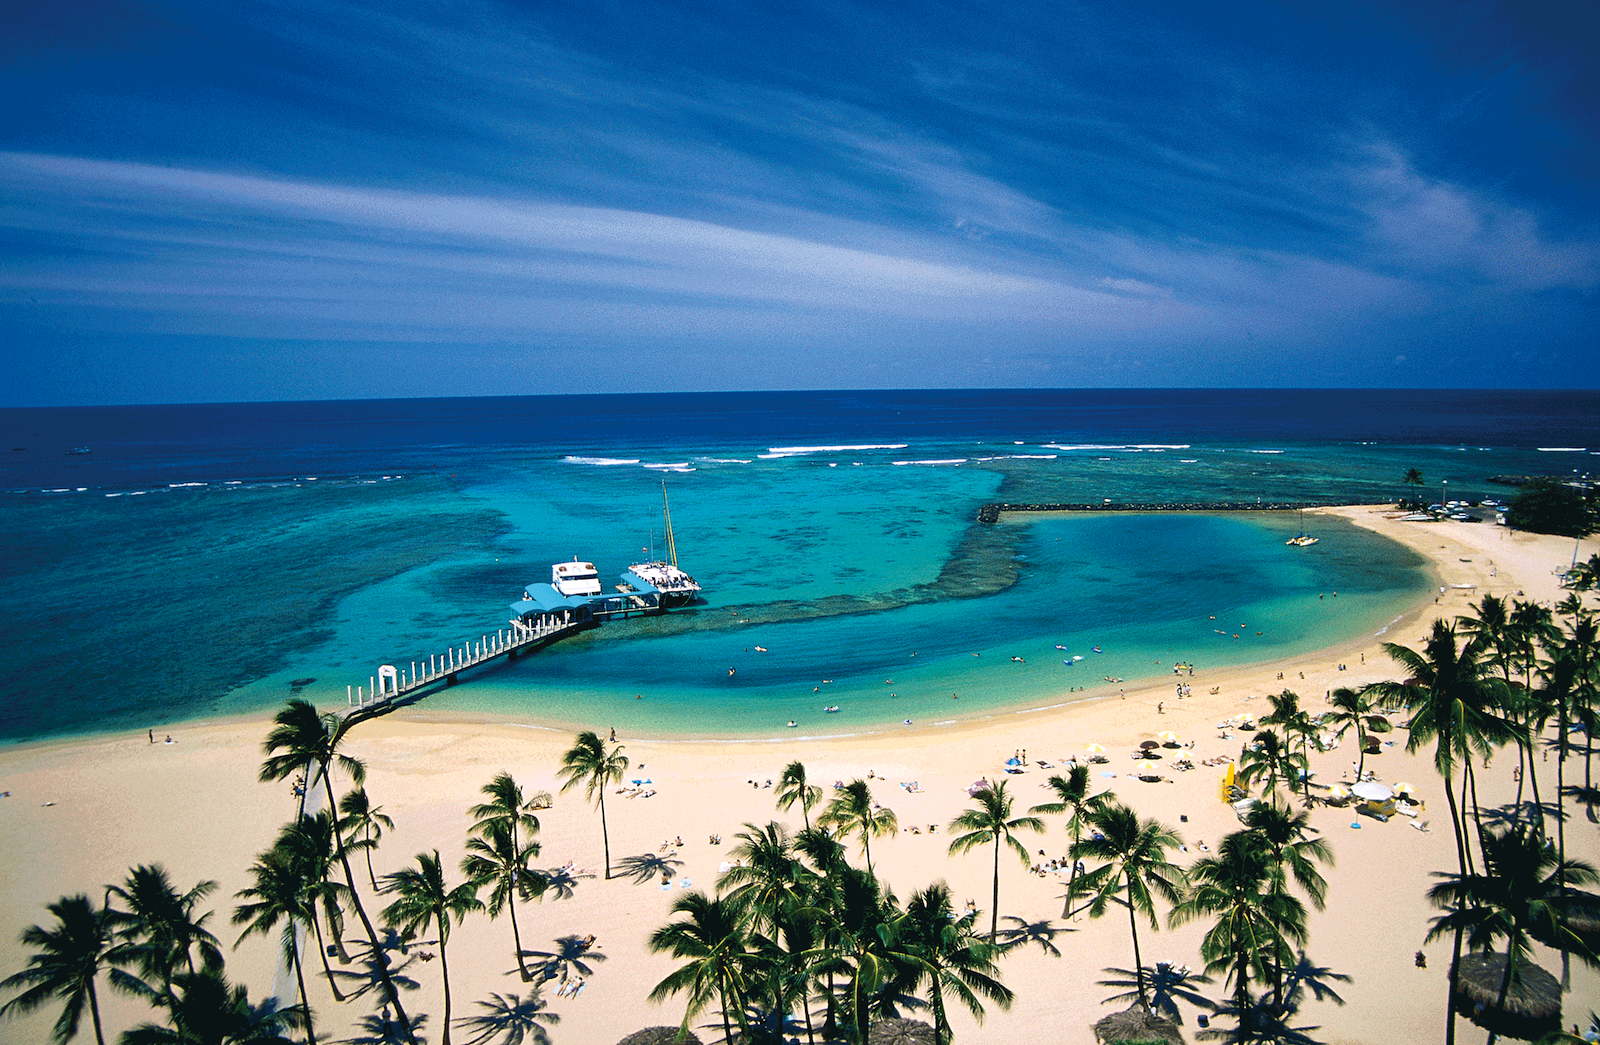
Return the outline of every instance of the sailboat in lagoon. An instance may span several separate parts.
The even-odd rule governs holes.
[[[1303,510],[1299,512],[1300,520],[1300,531],[1296,536],[1286,540],[1286,545],[1303,547],[1317,543],[1319,538],[1308,534],[1304,529]]]
[[[623,582],[638,590],[653,590],[658,591],[661,609],[671,609],[690,603],[698,596],[702,589],[695,579],[679,567],[666,487],[664,478],[662,484],[666,560],[642,562],[631,565],[623,575]]]

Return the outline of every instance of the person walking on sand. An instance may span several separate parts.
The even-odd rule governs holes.
[[[153,733],[153,729],[151,729],[147,731],[149,738],[149,743],[153,745],[155,743]]]

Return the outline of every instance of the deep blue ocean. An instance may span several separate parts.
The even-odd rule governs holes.
[[[986,524],[975,520],[984,502],[1394,501],[1407,468],[1422,471],[1430,499],[1514,495],[1490,475],[1589,473],[1600,450],[1600,393],[1584,391],[1007,390],[660,394],[1,410],[0,624],[7,639],[0,691],[0,739],[167,727],[208,716],[272,708],[294,692],[334,710],[383,663],[404,665],[498,629],[526,582],[548,580],[551,563],[576,556],[597,562],[608,584],[644,553],[662,553],[662,480],[666,480],[680,561],[707,588],[703,603],[664,618],[615,622],[426,698],[425,709],[509,714],[536,726],[612,728],[635,735],[746,736],[818,735],[933,722],[1116,692],[1104,679],[1160,676],[1177,660],[1213,666],[1289,655],[1380,630],[1428,584],[1414,555],[1372,535],[1327,520],[1309,549],[1283,545],[1301,523],[1294,513],[1091,514]]]

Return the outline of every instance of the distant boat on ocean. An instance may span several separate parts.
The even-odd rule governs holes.
[[[65,450],[65,454],[70,456],[73,455],[86,455],[92,453],[92,449],[86,445]]]

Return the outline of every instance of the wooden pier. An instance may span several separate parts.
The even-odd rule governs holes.
[[[595,617],[541,617],[533,625],[511,620],[508,627],[460,647],[453,647],[441,654],[431,655],[425,662],[411,661],[409,672],[393,665],[382,665],[366,687],[347,687],[347,701],[354,712],[379,713],[400,699],[432,686],[456,684],[460,673],[483,665],[502,656],[512,659],[580,630],[593,626]]]
[[[381,665],[366,687],[347,686],[347,701],[352,713],[381,714],[395,706],[403,698],[430,687],[456,685],[460,673],[483,665],[502,656],[511,659],[609,619],[658,614],[664,611],[654,597],[621,589],[617,593],[593,597],[585,607],[535,614],[509,622],[509,626],[461,647],[453,647],[440,654],[430,656],[426,662],[412,661],[408,671],[390,664]]]

